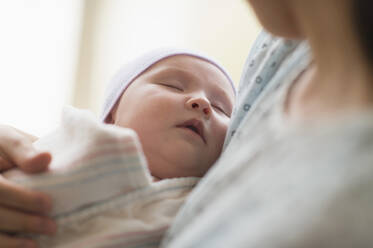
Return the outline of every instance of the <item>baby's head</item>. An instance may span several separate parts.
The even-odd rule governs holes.
[[[119,126],[134,129],[138,135],[148,163],[151,174],[158,179],[193,176],[200,177],[204,175],[221,153],[225,136],[230,120],[235,96],[234,87],[230,78],[224,69],[207,57],[187,51],[181,50],[164,49],[151,52],[123,67],[111,83],[106,100],[102,117],[103,121]]]

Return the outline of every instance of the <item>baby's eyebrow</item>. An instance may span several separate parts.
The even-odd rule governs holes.
[[[196,80],[199,78],[192,73],[186,70],[180,69],[182,68],[169,67],[167,68],[163,68],[159,69],[154,72],[153,76],[158,76],[160,77],[165,76],[169,77],[171,76],[180,77],[183,79],[190,81]]]

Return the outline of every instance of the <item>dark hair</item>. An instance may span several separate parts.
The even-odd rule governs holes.
[[[358,34],[362,43],[363,49],[372,65],[373,63],[373,0],[353,0],[353,7],[355,23],[357,28]]]

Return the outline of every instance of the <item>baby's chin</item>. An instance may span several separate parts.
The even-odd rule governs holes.
[[[149,164],[149,168],[152,179],[153,182],[162,181],[160,180],[175,178],[196,177],[203,177],[207,171],[210,167],[210,166],[206,168],[208,169],[202,170],[198,170],[194,169],[194,167],[179,169],[175,169],[175,168],[167,170],[167,166],[160,168],[153,164]]]
[[[208,170],[214,163],[216,160],[216,158],[211,158],[207,156],[203,156],[204,154],[191,153],[187,154],[186,152],[182,153],[181,152],[177,153],[176,152],[170,153],[150,153],[145,151],[145,155],[147,159],[148,168],[151,175],[154,181],[158,181],[166,179],[174,178],[189,177],[203,177]]]

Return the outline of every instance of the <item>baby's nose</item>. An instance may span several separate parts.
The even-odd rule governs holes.
[[[211,106],[209,102],[206,99],[202,98],[192,98],[188,100],[187,104],[190,109],[193,110],[201,112],[204,116],[209,118],[211,114]]]

